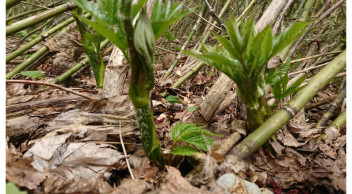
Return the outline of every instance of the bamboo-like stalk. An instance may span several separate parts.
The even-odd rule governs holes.
[[[67,2],[69,3],[66,3],[51,9],[38,14],[33,16],[17,22],[13,24],[6,26],[6,36],[10,35],[26,28],[42,22],[42,21],[60,14],[64,12],[75,8],[76,6],[75,4],[71,3]]]
[[[87,55],[82,61],[78,63],[62,74],[56,78],[52,81],[50,82],[53,83],[60,83],[69,77],[80,69],[84,66],[89,62],[89,58]],[[100,47],[101,49],[108,45],[109,41],[108,39],[107,39],[102,42],[101,41]]]
[[[316,128],[319,128],[325,126],[326,124],[333,115],[337,108],[339,104],[341,104],[343,100],[346,96],[346,84],[344,81],[343,86],[340,92],[331,104],[328,109],[327,112],[325,112],[319,121],[316,125]]]
[[[32,9],[22,13],[6,18],[6,23],[10,21],[24,16],[40,11],[46,9],[43,7],[39,7],[41,8]],[[53,7],[64,2],[60,1],[57,1],[59,2],[54,2],[50,4],[49,4],[45,7],[49,8]]]
[[[23,70],[39,58],[46,52],[49,50],[48,47],[44,46],[37,50],[37,51],[24,61],[13,69],[8,73],[6,75],[6,79],[10,79],[11,78],[16,74]]]
[[[23,0],[6,0],[6,9],[8,9],[16,5],[22,1]]]
[[[310,99],[316,95],[318,91],[322,89],[341,71],[346,67],[346,51],[344,51],[335,58],[329,65],[324,68],[310,80],[308,84],[301,90],[287,103],[286,107],[281,109],[277,112],[246,138],[240,143],[234,147],[230,152],[239,158],[244,159],[249,156],[254,152],[261,146],[270,138],[283,126],[299,111],[308,103]]]
[[[204,2],[203,5],[200,12],[199,11],[199,16],[197,21],[193,27],[192,30],[188,36],[181,49],[179,54],[177,56],[175,60],[170,67],[164,76],[165,77],[169,77],[173,71],[181,57],[181,52],[186,49],[186,48],[193,36],[196,32],[200,23],[201,19],[202,16],[206,7],[206,5]]]
[[[181,77],[170,87],[175,88],[176,88],[180,87],[183,83],[193,75],[198,73],[200,70],[204,65],[205,64],[198,62],[200,63],[195,64],[186,74]],[[239,23],[243,18],[250,10],[253,7],[256,0],[252,0],[252,1],[248,6],[241,14],[237,19],[237,23]],[[213,26],[211,26],[209,30],[203,38],[201,42],[202,44],[206,44],[205,43],[209,37],[210,34],[213,29]],[[223,8],[219,14],[219,18],[221,18],[225,12],[231,1],[226,1],[226,2]],[[200,50],[201,48],[201,44],[200,44],[196,50]],[[216,23],[216,21],[212,23],[215,25]]]
[[[330,126],[332,127],[339,128],[343,127],[346,123],[346,110],[344,111],[332,122]]]
[[[47,38],[56,32],[74,21],[74,19],[75,18],[71,17],[66,20],[62,22],[54,27],[48,30],[42,34],[26,44],[9,54],[7,55],[6,56],[6,62],[8,62],[18,56],[22,53],[33,47],[35,45],[41,41]],[[84,17],[88,17],[91,15],[88,13],[84,15],[86,16]]]
[[[39,11],[44,10],[44,8],[35,8],[37,9],[33,9],[19,14],[9,17],[6,19],[6,23],[12,20],[28,15]]]

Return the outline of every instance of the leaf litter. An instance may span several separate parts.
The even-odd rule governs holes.
[[[324,191],[332,193],[346,192],[346,134],[333,128],[314,128],[314,125],[326,106],[316,107],[304,113],[303,111],[294,118],[269,141],[270,149],[262,148],[247,160],[240,160],[231,155],[222,156],[221,160],[217,160],[213,154],[204,154],[202,162],[193,164],[192,158],[182,158],[178,168],[167,166],[164,171],[148,160],[141,150],[140,138],[133,115],[133,109],[127,95],[95,102],[81,103],[68,107],[45,121],[40,116],[55,112],[56,108],[48,109],[40,109],[25,116],[28,126],[20,125],[16,129],[24,129],[22,136],[37,130],[42,132],[40,136],[27,135],[27,141],[19,140],[17,135],[6,134],[10,137],[6,151],[6,181],[14,182],[17,186],[39,193],[133,193],[237,193],[255,193],[304,192]],[[156,126],[162,147],[167,152],[172,143],[170,132],[173,125],[180,122],[188,122],[192,112],[187,108],[199,106],[219,74],[214,68],[203,69],[192,81],[188,81],[177,90],[170,87],[184,73],[183,66],[176,67],[174,77],[164,78],[163,75],[175,56],[171,54],[163,57],[159,71],[155,71],[156,83],[152,96]],[[46,75],[59,75],[81,59],[82,49],[76,32],[71,31],[63,38],[57,38],[45,44],[56,54],[40,67]],[[225,137],[235,132],[243,135],[244,122],[240,115],[241,104],[237,103],[236,91],[231,91],[211,120],[207,127],[212,131],[226,136],[215,140],[224,141]],[[27,87],[22,84],[7,85],[6,97],[8,106],[47,99],[60,98],[69,94],[53,89],[39,92],[39,87],[31,86]],[[98,89],[93,86],[95,82],[90,76],[79,76],[70,85],[79,88],[99,93]],[[119,130],[122,131],[126,144],[128,155],[124,156],[117,140]],[[169,104],[161,94],[166,91],[178,97],[180,101],[174,104]],[[327,98],[331,88],[328,88],[313,99],[311,103]],[[136,180],[132,179],[127,170],[125,159],[127,157],[131,163]],[[329,137],[316,141],[323,131]],[[252,192],[247,191],[251,184],[256,190]],[[21,141],[15,145],[26,145],[14,148],[13,142]],[[191,170],[183,168],[182,163],[190,166]],[[226,187],[221,182],[230,182]],[[128,94],[126,86],[123,93]]]

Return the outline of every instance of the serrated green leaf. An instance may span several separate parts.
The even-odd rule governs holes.
[[[212,144],[213,142],[212,138],[209,137],[212,136],[218,136],[218,134],[216,134],[212,133],[207,130],[200,127],[198,127],[194,124],[183,123],[179,123],[172,127],[171,135],[174,142],[185,142],[191,144],[200,148],[205,151],[207,151],[207,146]]]
[[[38,71],[24,71],[20,72],[21,75],[33,78],[33,79],[38,78],[44,78],[42,74],[42,71],[40,70]]]
[[[166,97],[166,101],[168,101],[170,103],[174,104],[175,103],[179,103],[180,101],[179,97],[171,95],[170,95]]]
[[[250,68],[249,72],[251,72],[253,67],[254,69],[258,71],[256,72],[261,74],[265,64],[269,59],[272,49],[272,41],[273,37],[271,28],[268,25],[264,30],[257,34],[258,35],[254,38],[253,43],[252,52],[255,57],[254,63],[252,64],[247,64],[251,67]]]
[[[308,24],[307,22],[295,22],[284,30],[283,32],[278,35],[274,37],[273,45],[273,49],[271,55],[271,57],[275,55],[284,48],[291,43],[301,36],[303,34],[307,31],[303,30]]]
[[[197,153],[198,153],[200,152],[196,149],[190,146],[181,146],[174,148],[170,153],[172,154],[185,156],[190,155]]]
[[[243,70],[241,65],[240,62],[234,59],[229,56],[225,55],[225,53],[221,52],[210,52],[202,53],[196,50],[193,50],[189,51],[183,51],[184,54],[191,56],[204,63],[214,67],[215,68],[223,72],[237,83],[238,80],[244,77]]]
[[[214,36],[219,42],[226,50],[228,54],[232,57],[237,60],[241,60],[241,58],[240,54],[229,40],[223,37],[219,36],[215,34],[214,35]]]
[[[272,91],[275,98],[276,99],[281,99],[281,90],[282,92],[281,88],[282,80],[278,81],[273,87],[273,90]]]
[[[228,24],[226,25],[226,29],[229,36],[231,42],[233,46],[236,50],[239,55],[242,55],[243,49],[242,51],[243,43],[242,38],[239,31],[238,25],[235,19],[231,16],[230,17]]]
[[[246,55],[248,51],[250,51],[252,46],[253,40],[256,35],[256,32],[254,23],[254,19],[255,18],[251,19],[245,23],[241,30],[243,39],[243,43],[242,47],[243,55]]]

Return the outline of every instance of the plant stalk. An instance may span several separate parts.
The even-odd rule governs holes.
[[[10,25],[6,26],[6,36],[10,35],[17,32],[34,25],[39,23],[45,20],[60,14],[66,11],[76,8],[76,5],[68,2],[68,3],[61,5],[51,9],[38,14],[25,19],[17,22]]]
[[[13,76],[26,68],[39,58],[46,52],[49,50],[48,47],[44,46],[39,49],[27,59],[13,69],[8,73],[6,75],[6,79],[11,79]]]
[[[47,38],[56,32],[74,21],[74,19],[75,18],[71,17],[66,20],[62,22],[54,27],[48,30],[36,38],[19,48],[6,56],[6,62],[8,62],[21,54],[27,50],[31,48],[38,43],[43,40]],[[88,17],[91,15],[88,13],[84,15],[86,16],[84,17]]]

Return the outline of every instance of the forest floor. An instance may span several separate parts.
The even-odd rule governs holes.
[[[324,90],[319,92],[301,112],[292,119],[266,144],[250,157],[245,160],[240,160],[230,155],[220,156],[216,154],[216,150],[232,133],[237,132],[245,136],[245,113],[241,104],[237,98],[235,86],[227,95],[223,103],[206,126],[210,131],[223,136],[216,137],[212,152],[204,153],[202,162],[194,162],[192,157],[171,156],[169,153],[172,142],[170,132],[173,125],[182,122],[191,122],[192,115],[219,76],[220,72],[210,67],[204,67],[191,81],[187,81],[177,89],[172,89],[171,85],[184,73],[187,57],[181,58],[178,67],[169,78],[164,78],[164,74],[175,58],[175,54],[164,49],[157,50],[155,70],[156,85],[152,92],[152,101],[155,121],[163,153],[170,162],[164,170],[148,160],[142,151],[139,132],[135,120],[133,108],[128,97],[128,75],[121,96],[102,100],[103,89],[97,88],[89,66],[85,67],[60,85],[98,99],[93,101],[56,88],[33,84],[7,84],[6,91],[7,118],[6,123],[7,144],[6,153],[6,173],[7,181],[12,182],[29,193],[183,193],[225,193],[224,188],[227,182],[228,191],[239,193],[344,193],[346,188],[346,141],[345,128],[335,131],[328,127],[314,128],[322,115],[326,112],[340,87],[340,82],[331,82]],[[35,63],[45,78],[33,78],[17,75],[14,79],[48,82],[84,58],[77,31],[71,31],[65,39],[45,42],[52,52]],[[113,46],[109,45],[103,50],[105,63],[109,61]],[[7,65],[7,72],[24,59],[17,58]],[[11,50],[18,40],[7,38],[7,49]],[[165,92],[178,98],[175,103],[162,96]],[[331,134],[327,138],[316,141],[322,132]],[[331,119],[336,118],[345,106],[341,105]],[[177,39],[171,44],[182,46]],[[131,168],[130,172],[125,159],[128,159]],[[122,144],[128,153],[124,155]],[[247,191],[252,186],[254,190]],[[314,70],[309,77],[315,74]]]

